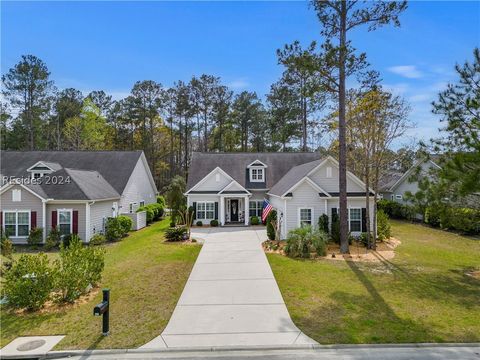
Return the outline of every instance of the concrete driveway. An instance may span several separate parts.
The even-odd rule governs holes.
[[[303,334],[292,322],[266,257],[261,246],[266,237],[265,229],[261,227],[227,227],[223,228],[208,228],[194,229],[191,236],[205,242],[177,305],[169,322],[162,334],[141,348],[220,346],[230,346],[255,345],[274,346],[298,344],[311,344],[316,342]]]

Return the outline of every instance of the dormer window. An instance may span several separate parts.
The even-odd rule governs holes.
[[[29,168],[27,170],[31,175],[32,179],[38,179],[42,177],[47,174],[49,174],[60,169],[62,169],[61,168],[60,164],[56,163],[49,162],[39,161]]]
[[[264,168],[251,168],[250,171],[250,181],[253,182],[264,182]]]
[[[255,160],[255,161],[248,165],[247,167],[249,170],[249,178],[250,182],[266,182],[265,177],[265,170],[267,166],[267,165],[258,160]]]

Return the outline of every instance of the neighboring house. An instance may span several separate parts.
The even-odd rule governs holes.
[[[405,198],[405,193],[409,192],[414,195],[419,189],[418,180],[417,182],[414,178],[418,170],[418,176],[423,177],[428,176],[432,176],[432,170],[439,169],[441,168],[432,160],[419,160],[407,171],[404,173],[392,172],[387,174],[382,180],[379,187],[379,196],[384,199],[388,200],[392,200],[406,205],[408,202]]]
[[[277,212],[281,223],[281,237],[285,238],[288,231],[304,224],[317,226],[319,217],[323,214],[327,214],[331,222],[332,214],[338,212],[339,198],[338,162],[331,156],[321,158],[317,153],[193,153],[189,174],[186,193],[188,206],[193,206],[195,220],[208,225],[212,219],[217,219],[222,226],[230,224],[249,225],[250,216],[261,216],[263,199],[268,199]],[[350,231],[354,236],[366,231],[366,211],[365,184],[349,171],[347,177],[347,184]],[[373,196],[370,202],[370,219],[373,219]]]
[[[14,243],[25,243],[30,229],[40,227],[44,229],[44,240],[52,227],[57,227],[62,234],[77,233],[83,241],[88,242],[93,234],[104,232],[106,218],[125,213],[134,213],[139,206],[156,201],[157,189],[143,151],[2,151],[0,155],[0,172],[2,181],[0,189],[0,218],[2,228],[7,232]]]

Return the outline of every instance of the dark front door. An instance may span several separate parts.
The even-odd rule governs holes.
[[[231,222],[238,222],[239,218],[238,214],[239,208],[238,210],[239,201],[237,200],[231,200],[230,203],[230,216]]]

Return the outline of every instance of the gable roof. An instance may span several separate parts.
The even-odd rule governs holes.
[[[317,153],[303,153],[299,152],[295,153],[227,153],[207,153],[193,152],[188,176],[187,187],[187,192],[218,166],[220,168],[246,189],[264,188],[271,189],[292,167],[319,159],[320,155]],[[257,160],[266,165],[266,183],[250,183],[248,176],[247,167]]]
[[[379,182],[379,191],[382,191],[389,192],[392,185],[396,183],[404,174],[404,173],[392,171],[388,172],[383,175]]]
[[[435,167],[439,169],[441,169],[441,167],[432,160],[431,159],[423,160],[425,159],[420,159],[409,169],[388,188],[389,191],[393,191],[402,183],[411,176],[413,172],[421,165],[425,163],[430,163]]]
[[[113,194],[112,189],[116,192],[116,196],[122,194],[135,167],[143,152],[141,151],[2,151],[0,155],[0,172],[3,176],[22,177],[29,177],[32,175],[26,170],[39,162],[55,166],[58,170],[50,175],[56,174],[67,169],[75,176],[75,183],[81,182],[84,189],[71,187],[72,192],[68,199],[76,199],[73,195],[78,196],[82,199],[89,198],[99,190],[103,194]],[[56,185],[54,198],[58,198],[58,194],[63,194],[62,186]],[[87,174],[90,171],[97,172],[100,177],[91,174]],[[79,173],[78,170],[85,170],[87,173]],[[94,186],[92,182],[99,182],[99,184]],[[42,188],[46,189],[46,185],[42,184]],[[104,182],[110,185],[110,189]],[[98,185],[98,189],[93,188]],[[64,169],[58,169],[59,166]]]

